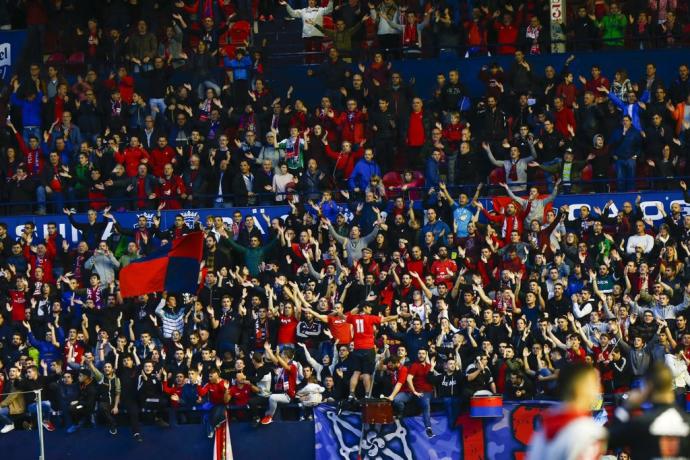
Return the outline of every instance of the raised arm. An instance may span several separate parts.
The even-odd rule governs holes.
[[[502,167],[504,166],[503,162],[498,161],[493,155],[490,147],[488,143],[484,142],[483,141],[482,146],[486,153],[491,163],[498,167]]]

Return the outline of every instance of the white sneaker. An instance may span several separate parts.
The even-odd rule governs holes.
[[[4,434],[10,432],[15,429],[15,428],[14,424],[10,424],[3,426],[1,430],[0,428],[0,433]]]

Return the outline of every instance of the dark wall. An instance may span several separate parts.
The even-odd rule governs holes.
[[[212,441],[204,435],[201,425],[185,425],[168,429],[152,428],[143,428],[144,442],[139,444],[132,439],[130,430],[126,427],[120,429],[119,435],[110,436],[105,428],[83,429],[73,435],[67,435],[62,429],[51,433],[45,431],[46,460],[124,460],[213,460]],[[235,460],[247,460],[285,458],[296,460],[314,460],[314,422],[282,422],[254,429],[247,423],[231,424],[231,439]],[[38,433],[34,431],[16,431],[0,436],[0,458],[10,460],[34,460],[38,458]]]
[[[596,63],[601,66],[604,75],[612,79],[617,69],[625,67],[632,82],[636,82],[644,75],[646,63],[651,62],[657,64],[657,73],[668,85],[677,75],[678,64],[690,62],[690,57],[687,51],[682,49],[670,50],[661,50],[629,51],[608,51],[575,53],[577,59],[569,66],[576,76],[590,77],[590,66]],[[515,59],[511,56],[500,57],[485,57],[466,59],[451,58],[443,59],[394,61],[392,69],[402,72],[406,80],[413,75],[416,80],[415,88],[420,97],[429,98],[434,88],[436,75],[441,72],[446,73],[452,69],[460,69],[461,79],[474,98],[485,94],[485,87],[478,77],[481,66],[498,61],[506,73]],[[306,76],[306,66],[291,66],[268,66],[267,75],[272,80],[271,87],[279,91],[276,95],[283,95],[289,85],[294,85],[294,97],[301,98],[312,104],[316,103],[325,91],[318,78]],[[545,65],[553,65],[559,73],[569,53],[560,55],[528,56],[527,60],[531,64],[533,73],[542,77]]]

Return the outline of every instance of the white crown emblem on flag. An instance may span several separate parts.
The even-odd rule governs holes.
[[[140,217],[145,217],[147,222],[147,227],[150,227],[154,216],[156,214],[148,212],[145,212],[143,213],[136,214],[137,222]],[[139,225],[135,222],[132,226],[135,228]]]
[[[184,219],[185,223],[187,227],[192,228],[197,217],[199,217],[199,213],[195,211],[183,211],[181,214]]]

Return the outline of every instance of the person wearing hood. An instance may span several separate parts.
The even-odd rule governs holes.
[[[97,400],[98,390],[97,385],[93,378],[93,372],[88,368],[84,367],[79,370],[78,377],[80,388],[79,398],[70,405],[69,411],[73,424],[69,426],[66,430],[68,434],[72,434],[88,422],[90,417],[94,412]]]
[[[565,193],[579,193],[581,190],[581,179],[582,171],[587,164],[586,161],[578,161],[574,160],[573,148],[568,147],[562,159],[557,159],[553,161],[551,165],[541,165],[535,161],[529,163],[529,167],[538,167],[549,173],[559,175],[562,188]],[[594,159],[591,155],[586,159]]]
[[[592,159],[587,161],[592,165],[593,179],[596,181],[594,187],[597,192],[608,192],[608,186],[606,179],[608,176],[608,170],[610,163],[609,146],[605,144],[605,140],[603,134],[595,134],[592,140],[592,147],[588,156],[588,158],[594,157]]]

